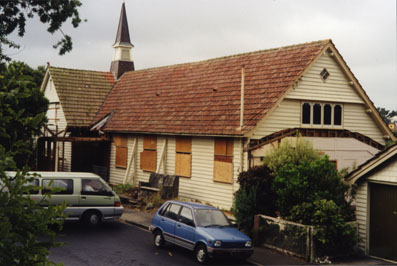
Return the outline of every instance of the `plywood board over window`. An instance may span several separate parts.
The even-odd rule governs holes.
[[[126,168],[127,166],[128,149],[127,142],[127,136],[119,135],[115,135],[114,138],[114,143],[116,150],[116,155],[115,166],[117,167]]]
[[[192,156],[191,152],[192,146],[192,139],[189,137],[177,137],[176,140],[175,171],[175,175],[185,177],[191,177],[191,166]]]
[[[145,136],[143,142],[143,146],[144,150],[140,153],[140,168],[145,171],[149,171],[154,172],[156,171],[157,161],[157,137],[155,136]]]
[[[218,182],[229,183],[233,183],[233,139],[215,139],[214,150],[214,181]]]

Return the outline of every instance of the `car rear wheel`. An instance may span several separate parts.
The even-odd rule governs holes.
[[[156,230],[154,233],[153,242],[155,247],[159,248],[165,245],[163,244],[165,243],[163,235],[161,231],[160,230]]]
[[[196,248],[195,249],[195,255],[196,261],[200,263],[201,264],[205,264],[207,262],[208,258],[208,254],[206,246],[203,244],[198,244]]]
[[[83,219],[85,223],[86,224],[92,226],[96,226],[100,224],[101,222],[101,216],[99,212],[97,211],[89,211],[85,213]]]

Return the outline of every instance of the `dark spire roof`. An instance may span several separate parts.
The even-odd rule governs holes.
[[[128,25],[125,7],[125,3],[123,1],[122,5],[119,23],[117,32],[115,44],[117,43],[130,44],[132,47],[133,45],[130,40]]]

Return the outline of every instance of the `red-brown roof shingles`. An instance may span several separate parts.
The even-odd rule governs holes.
[[[90,125],[98,110],[106,98],[114,83],[114,79],[111,72],[106,72],[70,69],[54,67],[50,67],[49,70],[60,100],[68,126],[77,127],[86,127]]]
[[[269,50],[231,56],[198,62],[127,72],[114,87],[96,116],[95,121],[99,120],[109,113],[114,113],[105,128],[106,131],[184,134],[217,135],[240,135],[254,128],[257,124],[296,80],[306,68],[320,53],[330,40],[321,41]],[[244,122],[241,130],[239,129],[240,117],[240,111],[241,69],[243,65],[245,69]]]

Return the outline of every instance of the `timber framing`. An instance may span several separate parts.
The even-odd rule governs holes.
[[[356,132],[352,132],[348,130],[344,129],[329,129],[295,128],[288,128],[290,129],[285,129],[264,137],[258,140],[250,140],[250,142],[244,151],[250,151],[255,150],[263,146],[273,142],[278,141],[286,137],[295,136],[299,135],[305,137],[317,137],[340,138],[353,138],[358,140],[379,150],[383,150],[384,146],[378,142],[360,133]]]

